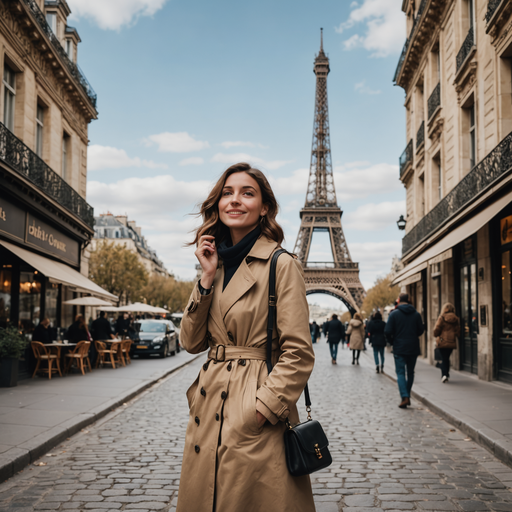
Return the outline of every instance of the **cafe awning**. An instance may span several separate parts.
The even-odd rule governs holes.
[[[394,285],[402,282],[409,277],[426,267],[429,261],[444,252],[450,249],[475,233],[492,219],[504,208],[512,202],[512,194],[509,193],[499,199],[452,231],[448,232],[444,237],[435,244],[423,252],[396,275],[391,284]]]
[[[117,301],[118,297],[105,290],[83,275],[67,265],[50,259],[7,242],[0,240],[0,244],[24,261],[36,269],[42,274],[47,277],[53,282],[60,283],[76,288],[76,291],[84,292],[113,301]]]

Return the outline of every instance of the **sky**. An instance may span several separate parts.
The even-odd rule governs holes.
[[[172,274],[190,280],[196,275],[194,249],[184,247],[199,219],[192,215],[222,172],[232,164],[245,160],[266,173],[282,208],[278,218],[286,234],[285,248],[293,251],[300,223],[299,212],[304,205],[310,162],[315,93],[314,59],[320,44],[320,27],[324,28],[324,48],[330,60],[328,92],[332,159],[338,203],[343,211],[342,224],[352,258],[360,264],[360,277],[366,289],[390,270],[392,257],[401,253],[401,233],[395,223],[405,211],[405,192],[399,180],[398,159],[405,146],[404,92],[391,82],[405,38],[405,16],[401,10],[401,0],[360,0],[356,2],[336,0],[261,0],[257,2],[189,0],[67,0],[72,12],[68,23],[76,27],[81,37],[77,61],[98,95],[98,118],[89,125],[88,180],[87,199],[96,213],[126,214],[141,226],[145,237]],[[314,235],[310,261],[332,261],[329,245],[321,234]]]

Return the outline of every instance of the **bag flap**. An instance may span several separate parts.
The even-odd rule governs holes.
[[[316,445],[318,445],[319,450],[326,448],[329,444],[328,440],[319,422],[315,420],[310,420],[292,427],[294,428],[288,431],[289,435],[295,435],[304,451],[314,454]]]

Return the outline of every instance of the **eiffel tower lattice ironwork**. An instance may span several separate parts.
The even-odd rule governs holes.
[[[359,310],[365,295],[365,290],[359,279],[359,264],[352,261],[341,223],[342,212],[337,203],[331,160],[327,90],[327,76],[330,70],[329,61],[323,49],[323,32],[321,32],[321,41],[320,50],[314,61],[314,72],[316,76],[316,89],[315,112],[311,160],[308,186],[304,208],[300,210],[301,224],[294,249],[304,268],[307,294],[319,292],[334,296],[342,300],[352,313]],[[332,262],[308,262],[312,238],[315,231],[328,231],[333,258]]]

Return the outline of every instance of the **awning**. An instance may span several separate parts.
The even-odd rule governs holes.
[[[111,300],[117,301],[118,297],[108,292],[80,273],[65,264],[55,261],[4,241],[0,241],[0,244],[47,277],[52,281],[64,284],[68,286],[74,287],[79,291],[88,293]]]
[[[511,194],[507,194],[499,199],[452,231],[447,233],[444,237],[435,244],[423,252],[396,275],[391,284],[398,284],[427,266],[428,261],[458,244],[476,232],[493,218],[512,201]]]

